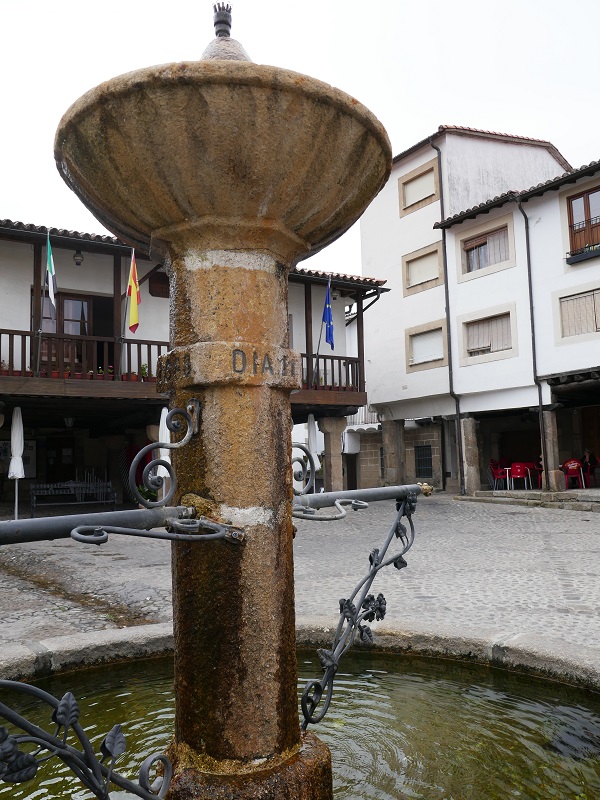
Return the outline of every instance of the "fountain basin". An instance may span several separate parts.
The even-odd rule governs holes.
[[[335,795],[340,800],[396,800],[403,797],[437,800],[443,797],[459,797],[463,800],[499,800],[518,795],[534,800],[546,800],[551,796],[597,796],[600,789],[600,699],[597,694],[469,664],[362,651],[349,654],[336,680],[335,700],[325,721],[317,727],[320,738],[332,749]],[[91,738],[99,741],[115,722],[123,723],[128,746],[120,772],[134,771],[146,753],[164,749],[170,740],[173,716],[172,668],[168,659],[112,667],[99,672],[63,675],[42,681],[43,687],[59,697],[66,689],[73,690],[82,708],[86,726],[91,725]],[[71,797],[80,800],[87,796],[70,774],[60,772],[61,764],[52,762],[44,767],[39,786],[0,786],[0,796],[18,800],[44,796]],[[298,653],[300,684],[316,672],[315,654],[301,649]],[[26,715],[40,724],[48,722],[43,716],[38,720],[29,706]]]
[[[391,147],[384,127],[365,106],[341,91],[315,79],[288,70],[246,62],[217,60],[168,64],[146,68],[114,78],[85,93],[65,112],[55,138],[55,159],[62,177],[104,225],[122,238],[146,249],[164,240],[175,244],[194,238],[205,249],[215,249],[230,241],[238,249],[268,250],[286,262],[312,254],[343,234],[358,218],[388,178],[391,168]]]

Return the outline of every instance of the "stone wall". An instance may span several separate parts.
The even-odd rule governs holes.
[[[425,481],[431,484],[436,488],[442,488],[443,484],[442,473],[442,446],[441,425],[432,423],[423,425],[417,428],[406,428],[404,433],[405,441],[405,471],[404,482],[408,484]],[[432,466],[432,473],[429,477],[424,475],[417,477],[415,462],[415,446],[424,446],[428,444],[431,448]]]
[[[383,485],[383,477],[381,471],[381,450],[383,443],[381,432],[372,433],[361,433],[360,441],[361,447],[358,459],[357,472],[358,488],[371,488]]]

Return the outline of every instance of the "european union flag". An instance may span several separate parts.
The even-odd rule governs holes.
[[[327,289],[323,314],[323,321],[325,324],[325,340],[330,345],[332,350],[334,349],[334,331],[331,301],[331,296],[330,289],[331,279],[329,279]]]

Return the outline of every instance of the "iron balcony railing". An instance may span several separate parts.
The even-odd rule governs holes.
[[[311,390],[364,392],[363,368],[359,358],[348,356],[310,355],[302,352],[303,388]]]
[[[72,335],[53,333],[0,329],[0,376],[96,379],[155,380],[157,359],[168,351],[168,342],[145,340],[123,340],[116,338]]]
[[[582,253],[594,250],[600,250],[600,216],[569,225],[571,251],[567,254],[570,256],[578,255]]]

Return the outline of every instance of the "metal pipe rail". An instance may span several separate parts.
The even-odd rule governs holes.
[[[310,494],[298,495],[293,498],[293,509],[307,508],[320,509],[334,506],[337,501],[351,501],[374,502],[380,500],[403,500],[410,496],[417,496],[421,494],[428,496],[433,488],[427,484],[404,485],[391,486],[333,492],[325,492]]]
[[[175,519],[192,519],[196,509],[185,507],[158,507],[147,509],[139,509],[111,512],[107,512],[7,521],[0,522],[0,545],[17,544],[66,538],[70,537],[73,529],[82,526],[102,527],[106,526],[144,530],[156,528],[164,528]]]

